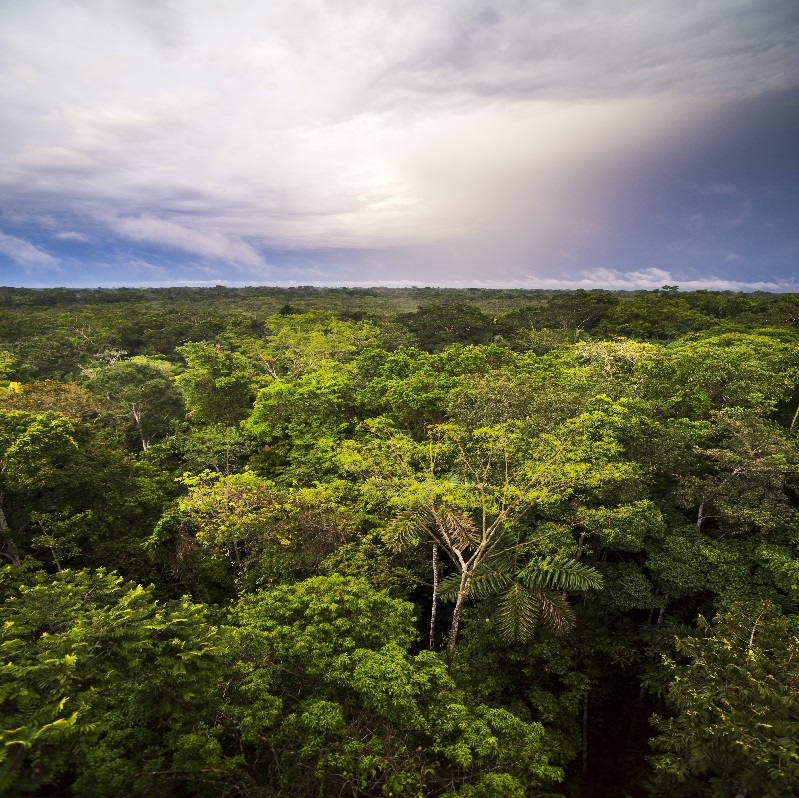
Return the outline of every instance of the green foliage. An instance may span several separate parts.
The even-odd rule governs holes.
[[[22,411],[0,411],[0,531],[3,535],[5,548],[4,556],[14,564],[19,562],[22,541],[14,529],[24,529],[30,520],[35,507],[45,510],[64,506],[65,495],[74,484],[70,467],[75,463],[79,449],[77,440],[80,430],[77,422],[54,413],[35,414]]]
[[[521,643],[529,641],[539,625],[559,636],[570,632],[575,622],[575,616],[563,593],[603,588],[602,576],[593,568],[561,555],[529,558],[519,554],[521,547],[518,543],[490,557],[483,566],[475,571],[469,594],[474,600],[482,601],[497,595],[493,616],[500,635],[507,643]],[[440,595],[443,600],[456,600],[460,581],[453,575],[441,583]]]
[[[691,336],[674,343],[671,348],[681,395],[679,400],[698,412],[727,407],[740,407],[769,411],[792,396],[799,381],[799,352],[796,341],[788,341],[776,330],[761,330],[744,334],[732,332]]]
[[[195,427],[186,424],[177,429],[160,444],[148,447],[148,459],[162,468],[173,469],[180,473],[199,474],[207,470],[226,475],[242,470],[255,445],[253,440],[237,426],[227,426],[223,424]]]
[[[141,449],[146,450],[154,439],[164,437],[176,421],[181,421],[184,414],[183,399],[174,384],[174,368],[166,361],[139,356],[125,360],[121,360],[92,371],[87,383],[91,390],[106,397],[114,406],[115,412],[128,436],[133,438]]]
[[[8,387],[0,390],[0,408],[7,410],[19,410],[38,413],[47,412],[54,412],[67,417],[87,421],[94,420],[107,406],[103,399],[82,386],[72,383],[62,383],[55,380],[45,380],[40,382],[24,383],[10,383]]]
[[[216,558],[226,560],[233,569],[242,591],[266,585],[312,569],[349,537],[354,524],[351,514],[339,503],[334,487],[297,488],[283,489],[249,472],[225,476],[206,472],[196,477],[185,477],[189,492],[178,500],[179,521],[188,537],[182,537],[183,546],[199,546]]]
[[[265,340],[254,349],[253,356],[265,372],[274,378],[295,377],[319,370],[333,363],[350,360],[365,348],[375,343],[378,331],[370,321],[339,321],[332,313],[318,311],[304,314],[279,314],[268,317],[264,323],[267,333]]]
[[[10,795],[302,798],[309,796],[544,796],[564,776],[563,794],[587,798],[630,795],[791,796],[797,783],[796,622],[799,594],[799,461],[794,416],[799,398],[798,297],[724,292],[584,292],[424,289],[219,288],[24,291],[0,288],[0,556],[11,565],[0,573],[4,630],[0,689],[4,791]]]
[[[256,390],[255,383],[257,372],[243,355],[203,341],[190,343],[177,347],[177,351],[186,361],[186,369],[176,377],[176,382],[185,392],[185,400],[190,416],[199,424],[234,424],[245,418],[250,411]]]
[[[126,573],[146,579],[148,572],[139,561],[139,544],[148,523],[158,514],[163,497],[163,478],[121,452],[107,446],[93,427],[51,412],[0,411],[0,530],[7,560],[17,562],[27,554],[33,553],[50,561],[59,568],[65,565],[107,565],[122,568]]]
[[[319,564],[319,571],[324,575],[358,576],[367,580],[373,588],[384,591],[392,595],[406,597],[412,588],[417,586],[420,580],[408,568],[403,566],[400,559],[384,545],[382,541],[374,536],[365,536],[356,541],[341,544]]]
[[[335,364],[292,379],[275,379],[258,393],[252,413],[243,425],[246,434],[258,443],[260,450],[251,460],[251,465],[260,472],[288,483],[299,481],[308,482],[319,478],[332,470],[329,452],[351,429],[353,416],[351,377],[350,372]]]
[[[223,645],[223,633],[207,622],[208,611],[185,600],[165,607],[153,601],[152,592],[101,571],[61,571],[55,578],[39,571],[10,591],[15,581],[8,566],[3,570],[2,647],[4,666],[0,673],[0,705],[3,719],[0,755],[0,789],[15,795],[36,794],[73,782],[73,795],[99,796],[112,794],[124,788],[129,795],[162,795],[165,772],[178,783],[213,777],[210,773],[187,773],[170,767],[170,740],[178,742],[183,734],[192,734],[196,709],[214,696],[209,690]]]
[[[368,351],[359,358],[357,365],[360,376],[368,381],[357,395],[357,402],[372,415],[385,415],[412,433],[419,433],[430,420],[444,421],[443,411],[449,393],[458,383],[456,376],[442,368],[441,358],[414,348],[402,348],[390,353],[379,351]]]
[[[593,331],[598,336],[620,336],[640,338],[647,340],[672,340],[691,332],[706,329],[714,325],[714,320],[691,307],[688,302],[670,292],[656,293],[643,295],[627,301],[618,303],[607,312]]]
[[[9,352],[5,350],[0,350],[0,383],[6,383],[13,375],[15,371],[16,358]]]
[[[796,666],[799,656],[799,628],[794,617],[783,617],[767,602],[757,606],[735,605],[715,618],[712,625],[700,617],[696,632],[677,639],[677,653],[688,662],[665,658],[663,665],[671,675],[666,700],[675,717],[654,719],[659,735],[652,743],[660,753],[654,760],[656,777],[654,794],[723,796],[742,794],[772,798],[792,795],[799,780],[799,683]]]
[[[462,303],[421,305],[415,313],[402,316],[402,321],[415,336],[421,348],[430,351],[440,351],[446,347],[455,343],[464,343],[483,344],[490,343],[497,332],[496,320],[489,317],[472,305]]]
[[[273,670],[272,690],[279,684],[286,699],[260,734],[274,752],[271,767],[278,768],[285,796],[340,792],[357,794],[430,795],[463,785],[481,789],[485,772],[505,773],[494,783],[523,783],[533,788],[560,778],[560,770],[549,765],[542,726],[524,722],[506,710],[465,704],[440,659],[430,651],[411,656],[406,652],[415,637],[412,605],[375,591],[365,580],[331,576],[280,587],[243,598],[235,612],[236,622],[241,625],[246,656],[241,672],[247,674],[239,688],[247,694],[249,684],[264,684],[264,669]]]

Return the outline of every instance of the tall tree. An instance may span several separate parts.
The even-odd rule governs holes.
[[[184,391],[190,418],[199,424],[218,424],[234,425],[248,416],[257,389],[255,383],[259,373],[244,355],[205,341],[188,343],[177,348],[177,352],[186,360],[186,369],[176,377],[176,382]]]
[[[598,574],[562,556],[535,562],[535,555],[545,553],[562,555],[557,542],[544,540],[536,531],[520,534],[519,523],[532,512],[555,508],[576,495],[633,478],[635,468],[613,460],[619,449],[612,432],[626,408],[603,399],[592,410],[566,422],[555,434],[532,435],[522,422],[511,422],[470,430],[451,425],[434,428],[430,440],[419,444],[395,432],[388,441],[368,443],[348,461],[349,465],[372,471],[382,489],[393,483],[392,505],[400,510],[387,528],[387,539],[395,548],[414,546],[427,537],[447,555],[456,574],[457,587],[453,587],[455,602],[447,646],[448,661],[453,660],[463,607],[477,580],[493,576],[495,586],[500,586],[499,561],[513,551],[525,555],[511,584],[504,586],[503,597],[509,617],[516,607],[517,617],[507,626],[521,624],[518,613],[531,614],[533,604],[552,613],[562,602],[543,591],[600,585]],[[526,583],[528,594],[524,603],[520,587]]]
[[[79,446],[77,440],[79,423],[54,413],[30,413],[22,411],[0,411],[0,530],[5,548],[2,555],[12,563],[18,565],[21,555],[21,541],[13,526],[21,532],[30,521],[30,511],[49,509],[54,501],[57,506],[64,500],[72,475],[68,466],[75,461]]]
[[[167,361],[138,356],[110,364],[93,371],[87,385],[94,391],[104,396],[119,408],[119,414],[125,419],[128,433],[136,438],[141,449],[146,450],[155,438],[165,436],[174,422],[182,419],[184,413],[183,400],[174,383],[174,367]]]
[[[0,792],[9,795],[74,794],[93,798],[122,793],[133,796],[170,796],[178,783],[192,795],[205,795],[208,782],[218,789],[226,767],[213,736],[203,734],[221,682],[218,666],[225,648],[223,633],[208,621],[209,611],[185,599],[165,605],[154,601],[152,588],[146,589],[101,571],[62,571],[54,576],[7,567],[0,570],[0,605],[5,623],[0,633],[4,665],[0,673]]]

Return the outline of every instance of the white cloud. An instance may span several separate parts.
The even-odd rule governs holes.
[[[80,242],[85,243],[91,241],[90,237],[85,234],[75,231],[64,231],[57,234],[56,236],[59,240]]]
[[[666,285],[679,285],[681,290],[758,291],[776,292],[795,291],[799,290],[799,284],[796,280],[772,281],[743,281],[714,276],[701,277],[689,279],[680,279],[667,270],[656,268],[624,272],[612,269],[597,269],[562,278],[527,276],[520,287],[531,288],[578,289],[639,290],[654,290]]]
[[[250,245],[239,240],[233,240],[217,232],[192,229],[170,221],[149,217],[115,219],[111,223],[114,228],[128,238],[164,245],[205,257],[226,261],[232,264],[250,267],[262,267],[266,265],[262,256]]]
[[[123,236],[258,270],[267,267],[260,249],[406,249],[449,246],[481,253],[484,265],[495,250],[524,251],[542,257],[574,239],[598,240],[613,233],[629,199],[606,178],[628,160],[683,138],[728,99],[792,86],[799,71],[798,25],[787,4],[773,0],[695,0],[575,0],[559,3],[520,3],[515,0],[380,0],[275,0],[267,3],[203,0],[144,3],[134,0],[30,0],[0,5],[0,108],[4,133],[0,146],[0,188],[16,210],[49,214],[76,232],[103,226]],[[731,192],[721,180],[712,191],[722,197]]]
[[[0,233],[0,253],[10,258],[16,263],[24,267],[58,267],[58,260],[44,250],[21,238]]]
[[[323,287],[383,287],[388,288],[433,287],[505,289],[534,289],[567,290],[581,289],[628,290],[655,290],[667,285],[678,285],[681,291],[708,290],[743,292],[761,291],[778,293],[785,292],[799,292],[799,284],[796,280],[768,281],[741,281],[712,276],[681,280],[669,272],[658,269],[647,269],[640,271],[624,272],[608,269],[599,269],[559,278],[528,276],[520,280],[508,281],[499,279],[465,280],[418,279],[326,280],[306,276],[302,284]],[[221,276],[202,280],[182,281],[141,282],[141,286],[154,285],[187,285],[208,286],[218,284],[234,287],[252,286],[252,281],[233,280]],[[296,286],[299,280],[278,280],[269,284],[279,286]]]

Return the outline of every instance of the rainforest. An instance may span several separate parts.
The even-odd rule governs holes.
[[[799,295],[663,289],[625,292],[408,288],[0,289],[0,794],[12,796],[319,798],[621,798],[634,797],[789,798],[799,788]]]

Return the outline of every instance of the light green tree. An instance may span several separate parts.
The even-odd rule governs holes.
[[[184,532],[184,545],[196,545],[232,567],[242,591],[271,584],[312,569],[351,535],[354,523],[351,513],[337,500],[335,490],[323,486],[304,488],[282,488],[249,472],[221,477],[217,473],[206,472],[198,476],[183,478],[190,491],[178,500],[179,519]]]
[[[186,369],[174,379],[185,393],[185,399],[190,418],[197,423],[235,425],[248,415],[257,390],[256,384],[259,374],[248,358],[240,353],[203,341],[184,344],[175,350],[186,360]]]
[[[213,735],[205,734],[205,708],[213,706],[220,681],[219,667],[225,647],[224,634],[208,621],[209,611],[185,599],[165,605],[155,601],[151,591],[101,571],[60,571],[56,576],[6,567],[0,570],[0,605],[4,622],[0,635],[3,664],[0,674],[0,792],[9,795],[37,795],[54,790],[94,798],[121,793],[133,796],[168,796],[179,783],[196,795],[219,794],[228,766]],[[203,755],[192,754],[202,740]]]
[[[560,591],[600,587],[601,579],[593,569],[576,562],[567,551],[569,544],[524,528],[522,522],[536,512],[555,511],[571,498],[636,478],[636,467],[617,458],[620,449],[613,432],[627,413],[625,405],[599,398],[591,409],[565,423],[554,433],[533,434],[523,421],[515,421],[472,430],[452,425],[435,427],[427,441],[420,443],[384,424],[369,424],[371,439],[345,448],[340,459],[344,468],[357,469],[367,479],[363,490],[389,492],[396,515],[386,529],[386,539],[395,548],[413,547],[426,538],[448,557],[454,573],[445,587],[455,600],[447,647],[448,661],[453,660],[463,607],[470,596],[500,593],[501,628],[511,637],[526,637],[537,618],[549,619],[553,628],[567,629],[571,619]]]
[[[562,772],[548,762],[546,731],[540,724],[524,722],[507,710],[468,702],[454,683],[441,659],[434,652],[408,653],[416,637],[413,605],[375,590],[366,580],[332,575],[272,588],[240,599],[232,618],[240,630],[241,648],[238,686],[226,709],[244,745],[261,752],[251,767],[262,783],[273,785],[287,798],[303,798],[309,795],[391,795],[401,798],[440,795],[496,795],[496,789],[505,788],[507,795],[524,795],[527,790],[541,790],[562,778]]]
[[[75,461],[78,449],[79,422],[54,413],[30,413],[23,411],[0,411],[0,530],[5,548],[2,555],[14,565],[20,562],[20,541],[11,526],[23,527],[28,521],[30,512],[35,509],[42,510],[49,505],[47,494],[61,494],[68,486],[72,475],[68,466]]]

